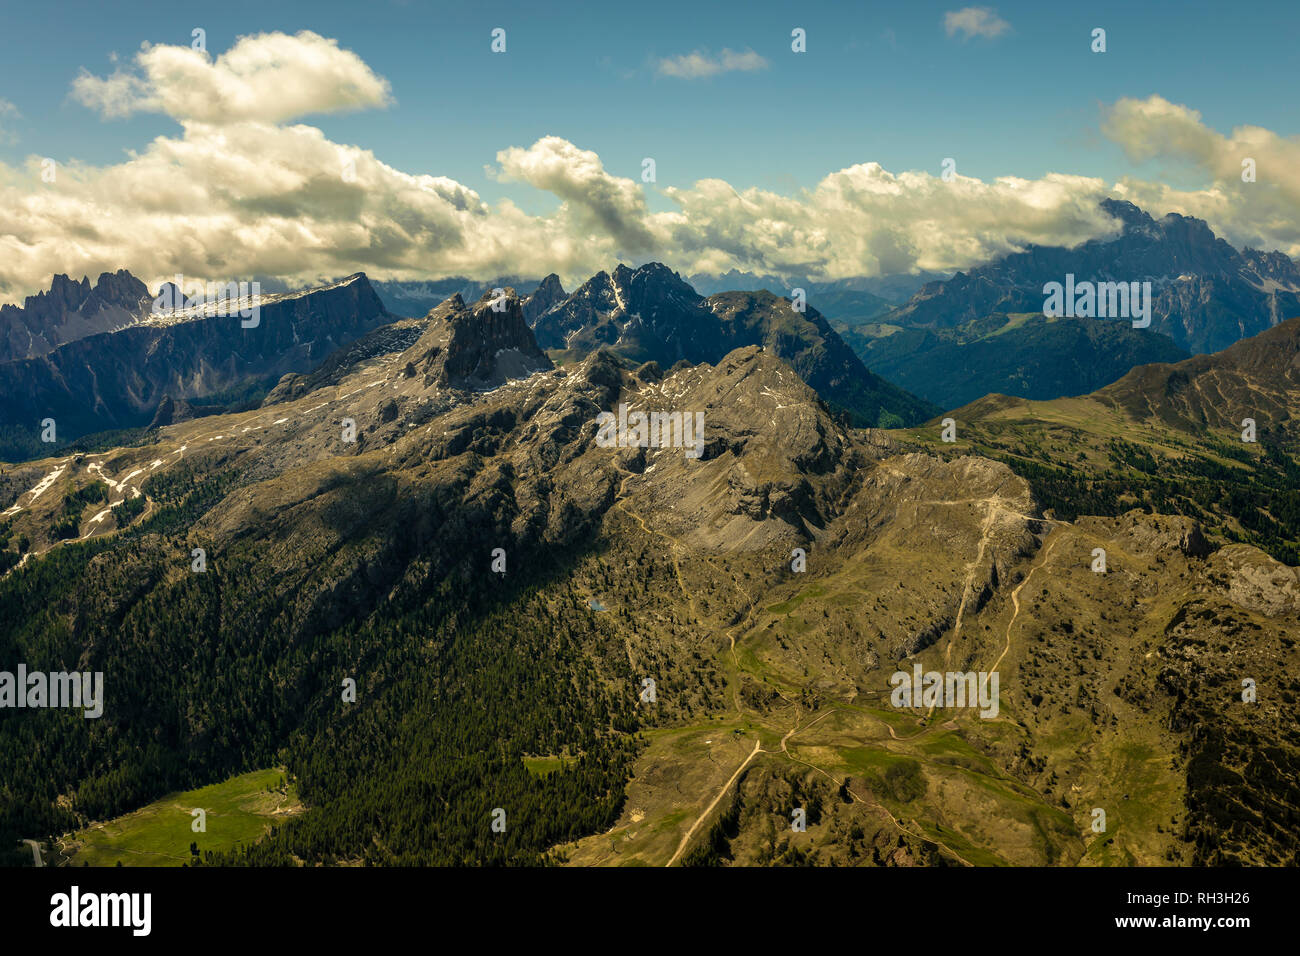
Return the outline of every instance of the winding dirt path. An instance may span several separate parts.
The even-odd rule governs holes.
[[[1011,593],[1011,599],[1013,606],[1013,614],[1007,625],[1005,639],[1005,645],[1002,651],[991,667],[989,672],[996,671],[1010,649],[1012,628],[1020,612],[1019,593],[1032,579],[1034,572],[1044,567],[1051,552],[1058,542],[1062,539],[1063,535],[1054,535],[1045,545],[1024,579],[1020,583]]]
[[[676,851],[664,866],[671,867],[680,858],[696,831],[706,819],[753,759],[761,752],[760,742],[756,740],[754,749],[736,770],[712,801],[695,821],[682,838]]]

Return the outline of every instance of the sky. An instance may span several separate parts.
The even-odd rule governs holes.
[[[47,286],[53,272],[89,273],[126,267],[153,284],[177,271],[216,281],[266,274],[301,282],[363,270],[378,278],[559,273],[568,283],[614,264],[657,258],[684,272],[739,269],[826,278],[967,267],[1033,242],[1078,243],[1115,227],[1095,206],[1106,194],[1131,199],[1156,216],[1171,211],[1201,216],[1230,241],[1300,254],[1300,142],[1292,61],[1300,32],[1300,3],[672,3],[231,2],[166,2],[9,4],[0,31],[0,299],[9,301]],[[1241,162],[1255,159],[1256,181],[1241,182]],[[1097,28],[1105,29],[1105,53],[1092,50]],[[806,50],[792,50],[794,29],[804,30]],[[504,53],[491,49],[497,28],[504,30]],[[645,159],[654,159],[654,181],[643,180]]]

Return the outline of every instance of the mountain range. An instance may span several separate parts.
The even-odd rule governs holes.
[[[466,302],[460,291],[451,291],[436,307],[400,325],[362,273],[322,287],[262,296],[257,324],[176,298],[177,308],[159,313],[144,284],[122,272],[102,277],[97,288],[126,290],[110,308],[94,290],[79,298],[88,285],[56,277],[52,292],[29,299],[27,308],[11,313],[32,321],[52,310],[61,316],[52,337],[67,340],[36,355],[0,362],[0,456],[13,459],[42,453],[41,423],[53,418],[58,440],[68,442],[90,434],[172,422],[178,414],[201,414],[259,400],[285,376],[319,372],[330,353],[369,348],[367,333],[385,327],[380,339],[419,333],[448,301]],[[667,268],[655,262],[634,270],[624,266],[599,274],[568,295],[555,275],[547,276],[519,301],[522,321],[535,327],[540,344],[564,362],[605,344],[636,362],[716,361],[740,345],[764,344],[785,360],[831,404],[867,424],[915,424],[938,412],[938,408],[871,374],[815,309],[799,314],[788,301],[766,292],[721,295],[705,300]],[[450,280],[437,288],[481,289],[480,300],[502,286]]]
[[[996,313],[1040,313],[1044,311],[1045,283],[1065,283],[1067,274],[1079,281],[1152,282],[1151,331],[1167,334],[1178,347],[1194,352],[1217,351],[1300,313],[1300,267],[1284,253],[1238,250],[1214,234],[1205,221],[1172,213],[1157,220],[1127,201],[1105,199],[1100,206],[1117,221],[1118,233],[1114,237],[1090,240],[1074,248],[1033,245],[990,264],[925,285],[904,304],[881,318],[884,323],[906,327],[949,328]]]
[[[114,331],[134,324],[147,312],[152,297],[143,283],[124,269],[114,273],[103,273],[92,287],[87,276],[77,282],[64,275],[55,275],[50,290],[27,297],[23,306],[0,304],[0,362],[39,357],[66,343],[94,334]]]
[[[117,307],[86,311],[94,298],[82,301],[82,312],[68,313],[112,321],[116,328],[84,333],[40,354],[0,362],[0,456],[11,458],[41,453],[42,421],[53,419],[56,439],[67,441],[90,433],[147,426],[163,403],[181,400],[217,402],[225,395],[259,398],[286,373],[310,371],[334,350],[393,320],[361,273],[318,289],[262,296],[258,320],[215,314],[216,308],[190,307],[156,314],[144,285],[123,272],[115,280],[137,306],[133,313]],[[56,276],[55,289],[71,288]],[[61,328],[73,329],[70,318]]]
[[[679,362],[715,362],[730,351],[745,345],[763,345],[788,364],[832,406],[847,411],[858,424],[917,424],[936,413],[938,408],[909,394],[870,372],[817,310],[809,306],[800,311],[791,300],[768,291],[720,293],[704,298],[676,273],[658,262],[633,269],[621,264],[611,272],[601,272],[539,314],[532,326],[539,345],[555,356],[579,357],[606,346],[637,362],[653,361],[665,369]]]
[[[260,406],[162,425],[135,444],[5,466],[0,483],[6,573],[0,583],[0,654],[48,670],[90,668],[112,676],[102,719],[68,720],[58,712],[0,712],[0,836],[57,834],[75,866],[81,830],[174,791],[281,762],[308,808],[255,843],[233,844],[214,826],[197,843],[204,863],[525,863],[699,865],[1293,864],[1297,861],[1297,655],[1300,438],[1300,319],[1213,355],[1140,368],[1088,397],[1039,402],[991,395],[953,412],[954,442],[935,424],[893,431],[850,428],[771,346],[743,344],[711,362],[645,360],[609,346],[662,348],[663,319],[697,299],[647,296],[657,277],[630,271],[596,278],[537,319],[541,333],[593,335],[591,350],[558,366],[542,351],[515,292],[446,300],[422,321],[399,319],[368,332],[307,373],[289,373]],[[999,672],[998,712],[894,704],[892,674],[925,671]],[[703,415],[703,451],[600,443],[599,416],[618,409]],[[749,292],[706,299],[710,313],[781,307]],[[512,822],[503,840],[487,824],[496,807]],[[1244,416],[1257,420],[1258,441],[1240,441]],[[804,810],[807,828],[791,830],[791,810]]]
[[[200,309],[183,309],[160,321],[144,284],[124,270],[102,274],[96,283],[56,275],[49,290],[0,311],[0,392],[6,412],[0,422],[0,457],[39,455],[40,423],[53,417],[63,442],[106,430],[140,428],[186,414],[198,415],[259,400],[284,374],[305,375],[319,367],[322,357],[405,314],[417,336],[432,309],[454,295],[473,303],[494,289],[519,289],[523,319],[553,361],[569,362],[605,345],[637,363],[715,362],[740,345],[762,345],[784,360],[831,405],[860,425],[913,425],[992,392],[1039,400],[1087,393],[1117,380],[1138,364],[1177,361],[1202,348],[1221,348],[1300,312],[1300,269],[1282,253],[1239,252],[1213,234],[1204,222],[1172,214],[1157,221],[1128,202],[1105,200],[1102,207],[1117,221],[1117,234],[1072,248],[1034,246],[969,272],[936,278],[934,274],[817,282],[738,272],[692,277],[706,290],[734,286],[705,296],[660,262],[599,273],[568,293],[554,273],[539,281],[506,277],[485,282],[461,278],[422,282],[370,282],[360,274],[320,288],[263,296],[273,328],[244,329]],[[1127,321],[1043,316],[1043,285],[1067,275],[1102,281],[1151,281],[1153,289],[1152,327],[1136,329]],[[806,282],[807,304],[802,312],[793,305],[794,281]],[[828,319],[812,302],[834,310]]]

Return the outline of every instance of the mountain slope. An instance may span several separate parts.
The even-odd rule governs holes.
[[[1186,431],[1220,430],[1228,434],[1240,430],[1242,418],[1252,417],[1266,433],[1285,428],[1289,434],[1295,430],[1295,410],[1300,399],[1300,319],[1291,319],[1215,354],[1197,356],[1172,365],[1160,364],[1137,368],[1094,396],[1098,402],[1121,408],[1134,417],[1152,418]]]
[[[1139,364],[1179,361],[1189,356],[1165,335],[1133,329],[1126,323],[1074,318],[1050,319],[1039,314],[1010,316],[997,314],[953,328],[909,328],[871,323],[843,333],[844,339],[872,369],[900,386],[944,408],[955,408],[991,392],[1036,399],[1085,394],[1117,380]]]
[[[1212,355],[1199,355],[1178,363],[1140,366],[1116,382],[1089,395],[1041,402],[991,394],[950,413],[958,424],[958,447],[1006,460],[1032,480],[1039,501],[1065,517],[1077,514],[1116,515],[1136,506],[1196,518],[1222,540],[1252,544],[1293,565],[1300,561],[1300,319],[1293,319]],[[1254,420],[1254,441],[1243,441],[1245,418]]]

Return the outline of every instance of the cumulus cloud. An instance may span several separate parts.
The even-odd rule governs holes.
[[[657,72],[662,75],[688,79],[707,77],[732,71],[749,72],[764,70],[770,65],[766,59],[752,50],[741,52],[723,49],[717,57],[713,56],[706,51],[697,50],[689,54],[661,59],[657,66]]]
[[[501,166],[500,179],[518,180],[558,196],[565,204],[560,214],[585,230],[610,237],[631,255],[654,251],[657,239],[648,226],[649,215],[642,190],[633,180],[609,175],[595,152],[584,150],[559,137],[549,136],[541,139],[528,149],[512,147],[498,153],[497,158]]]
[[[1097,208],[1108,189],[1101,180],[1053,174],[1036,181],[1005,177],[990,183],[957,175],[950,183],[924,172],[891,173],[876,163],[865,163],[829,174],[812,189],[790,197],[755,188],[738,192],[722,180],[704,180],[687,189],[665,189],[682,211],[663,217],[660,223],[678,257],[705,271],[731,267],[822,279],[968,267],[1035,242],[1072,245],[1113,230],[1115,224]]]
[[[1198,111],[1154,95],[1144,99],[1123,98],[1107,110],[1102,127],[1103,133],[1122,146],[1133,162],[1164,161],[1199,175],[1206,185],[1195,190],[1178,190],[1164,183],[1125,178],[1116,187],[1116,193],[1149,211],[1170,211],[1205,219],[1219,232],[1236,243],[1271,249],[1278,247],[1292,256],[1300,254],[1300,137],[1283,137],[1258,126],[1238,126],[1227,137],[1206,125]],[[1243,164],[1253,159],[1254,182],[1243,181]]]
[[[556,271],[573,283],[617,261],[663,260],[686,272],[733,268],[826,278],[966,267],[1030,241],[1075,243],[1112,227],[1095,205],[1107,190],[1102,181],[1054,175],[1035,181],[1008,178],[989,183],[961,177],[947,183],[925,172],[890,173],[873,162],[840,170],[792,197],[760,189],[737,190],[719,179],[664,190],[677,209],[651,213],[638,181],[609,172],[595,153],[556,136],[498,152],[496,176],[544,190],[560,200],[555,211],[528,215],[508,200],[488,205],[476,192],[448,178],[409,174],[380,162],[367,150],[330,142],[319,129],[306,125],[280,126],[251,122],[233,125],[190,124],[179,137],[160,137],[118,166],[60,166],[55,183],[40,185],[39,158],[32,157],[25,172],[0,166],[0,285],[9,299],[47,285],[51,274],[129,268],[153,285],[177,272],[206,281],[272,275],[295,285],[364,269],[375,277],[406,278],[462,274],[477,278]]]
[[[553,210],[529,214],[508,199],[489,204],[474,190],[447,177],[412,173],[386,165],[364,148],[330,141],[319,128],[279,118],[294,111],[345,101],[325,90],[313,93],[306,78],[279,75],[287,89],[296,89],[294,109],[248,108],[244,119],[211,112],[213,103],[232,101],[223,93],[181,101],[154,81],[143,95],[173,104],[163,111],[185,119],[177,135],[161,135],[114,166],[60,165],[53,182],[45,182],[37,155],[19,169],[0,163],[0,301],[13,301],[47,286],[52,273],[90,274],[126,267],[154,287],[176,273],[207,282],[267,277],[297,286],[362,270],[377,278],[418,279],[447,274],[477,278],[556,272],[570,285],[621,259],[635,264],[657,258],[684,272],[738,270],[821,279],[968,268],[1031,243],[1073,245],[1118,228],[1097,206],[1105,195],[1125,195],[1156,216],[1174,210],[1202,217],[1229,240],[1300,253],[1300,143],[1256,127],[1240,127],[1227,137],[1207,127],[1196,112],[1161,99],[1121,100],[1107,112],[1103,129],[1137,161],[1174,160],[1200,170],[1209,182],[1204,189],[1176,191],[1160,183],[1051,174],[1035,179],[1001,177],[988,182],[958,175],[948,182],[930,172],[887,170],[873,162],[831,172],[814,185],[789,195],[710,179],[660,189],[673,208],[652,212],[642,182],[606,168],[598,154],[554,135],[525,146],[503,144],[490,171],[495,178],[541,190],[555,199]],[[1258,183],[1240,183],[1241,158],[1257,160]],[[207,65],[221,76],[232,66],[221,56]],[[307,65],[303,68],[322,86],[334,83]],[[258,70],[235,69],[246,80]]]
[[[306,30],[293,36],[278,32],[242,37],[227,52],[214,59],[205,51],[182,46],[145,44],[135,58],[135,70],[118,70],[104,79],[84,72],[73,83],[73,97],[108,118],[124,117],[137,112],[162,112],[184,123],[190,120],[219,126],[253,120],[276,123],[307,115],[386,106],[391,98],[389,83],[371,70],[355,53],[340,48],[337,42]]]
[[[959,10],[946,12],[943,21],[944,28],[948,36],[960,35],[964,40],[973,37],[995,38],[1007,32],[1010,28],[1010,24],[999,16],[994,9],[986,7],[967,7]]]

